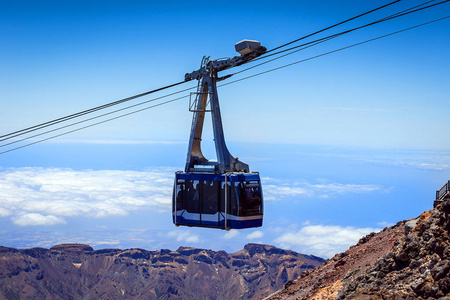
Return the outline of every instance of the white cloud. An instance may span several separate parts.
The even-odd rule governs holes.
[[[42,225],[46,225],[44,226],[59,224],[63,223],[64,225],[65,221],[61,218],[53,215],[42,215],[38,213],[29,213],[22,215],[13,217],[13,222],[18,225],[21,226],[26,226],[33,225],[31,226]]]
[[[282,234],[275,241],[280,247],[292,249],[301,253],[310,254],[325,257],[331,257],[337,253],[345,251],[350,246],[357,243],[360,238],[370,233],[379,231],[381,229],[375,228],[361,228],[336,226],[314,225],[303,226],[300,230],[291,230]]]
[[[295,198],[327,198],[337,194],[360,193],[365,193],[377,191],[382,191],[387,192],[388,190],[379,185],[365,185],[353,184],[331,183],[326,183],[313,184],[303,181],[282,181],[271,178],[263,178],[264,198],[266,200],[282,200],[288,198],[290,199]],[[273,183],[271,184],[265,184],[267,183]]]
[[[198,243],[200,240],[198,236],[194,234],[192,234],[188,231],[187,231],[179,229],[178,230],[169,232],[167,236],[175,238],[177,242],[196,243]]]
[[[50,225],[64,222],[64,218],[73,216],[100,217],[119,215],[126,215],[131,211],[141,209],[150,209],[167,212],[170,208],[173,180],[173,173],[164,170],[158,171],[131,171],[109,170],[94,171],[94,170],[77,171],[70,169],[20,168],[16,169],[7,169],[0,172],[0,217],[10,216],[14,223],[22,226],[35,225]]]
[[[450,155],[448,151],[402,151],[397,153],[382,151],[366,153],[353,153],[349,154],[335,153],[307,153],[310,155],[328,157],[333,157],[341,159],[345,159],[367,163],[409,168],[431,170],[448,170],[450,167]]]
[[[247,238],[250,239],[257,239],[262,238],[264,234],[263,233],[262,231],[255,231],[247,235]]]
[[[5,209],[1,207],[0,208],[0,217],[5,217],[10,215],[12,213],[6,209]]]
[[[238,236],[240,233],[239,231],[235,229],[232,229],[229,231],[225,234],[224,234],[223,238],[226,239],[230,239]]]

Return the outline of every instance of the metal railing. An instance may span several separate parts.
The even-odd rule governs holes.
[[[437,200],[444,196],[445,195],[446,195],[449,190],[450,184],[450,180],[446,182],[440,189],[436,191],[436,200]]]

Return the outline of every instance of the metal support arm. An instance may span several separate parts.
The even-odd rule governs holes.
[[[216,85],[217,79],[217,72],[210,69],[208,76],[203,76],[199,83],[199,87],[194,105],[193,116],[187,159],[185,170],[186,172],[203,171],[219,173],[220,174],[231,171],[238,171],[249,172],[249,166],[231,155],[227,148],[224,135]],[[201,140],[204,120],[206,111],[210,111],[213,125],[214,141],[216,150],[217,162],[206,159],[203,154],[201,148]],[[207,110],[206,105],[208,101],[208,96],[211,108]]]
[[[204,57],[200,69],[184,76],[186,81],[197,79],[199,82],[194,103],[190,103],[190,109],[193,113],[193,117],[190,136],[186,163],[185,172],[211,172],[219,174],[223,174],[227,172],[249,172],[249,166],[231,155],[226,146],[221,117],[217,88],[217,82],[232,76],[228,75],[218,78],[218,72],[236,66],[243,64],[265,53],[267,48],[261,46],[258,41],[243,40],[235,45],[237,51],[243,55],[223,60],[219,60],[209,61],[209,57]],[[211,112],[217,161],[212,161],[205,158],[201,149],[201,142],[204,120],[206,112]],[[210,108],[206,109],[209,102]]]
[[[202,66],[200,69],[190,73],[185,74],[185,81],[195,80],[193,79],[200,80],[204,76],[208,76],[209,72],[209,69],[213,69],[217,72],[221,71],[237,66],[241,65],[255,58],[260,56],[266,52],[266,48],[262,46],[255,51],[245,55],[237,56],[223,60],[219,60],[211,61],[209,66]]]

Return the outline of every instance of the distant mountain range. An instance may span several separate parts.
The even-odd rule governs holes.
[[[281,288],[286,283],[298,277],[304,272],[320,265],[325,261],[318,257],[305,255],[271,246],[258,244],[247,244],[242,251],[230,254],[223,251],[218,251],[181,247],[177,250],[148,251],[141,249],[107,249],[94,251],[89,245],[71,244],[63,244],[47,249],[41,248],[23,249],[19,250],[0,246],[0,299],[184,299],[244,299],[264,297]]]

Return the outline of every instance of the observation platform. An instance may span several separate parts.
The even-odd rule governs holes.
[[[450,198],[450,180],[449,180],[438,190],[436,192],[436,199],[435,199],[433,207],[435,207],[444,201],[449,200]]]

